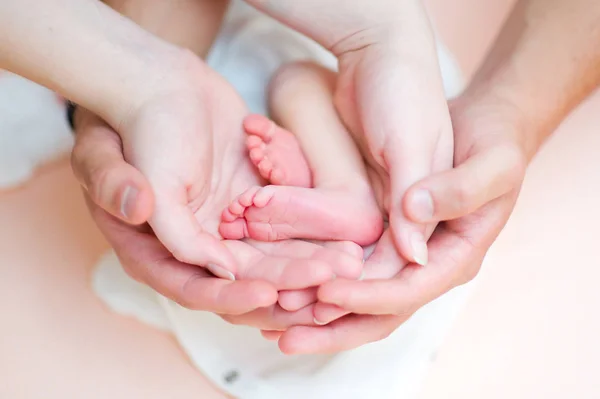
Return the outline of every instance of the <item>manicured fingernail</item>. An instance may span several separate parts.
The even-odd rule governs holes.
[[[234,281],[236,280],[234,274],[220,266],[213,264],[207,264],[206,268],[213,274],[217,277]]]
[[[421,222],[426,222],[432,220],[434,213],[434,206],[432,196],[428,190],[421,189],[415,192],[412,197],[411,205],[411,209],[413,216]]]
[[[427,265],[428,259],[428,250],[427,245],[422,234],[416,232],[412,234],[410,243],[413,253],[413,258],[416,263],[423,266]]]
[[[328,324],[328,322],[322,322],[318,320],[315,318],[313,318],[314,325],[315,324],[321,326]]]
[[[122,195],[120,211],[122,215],[125,219],[129,219],[133,214],[135,210],[136,202],[138,191],[136,187],[132,186],[127,186],[124,190]]]

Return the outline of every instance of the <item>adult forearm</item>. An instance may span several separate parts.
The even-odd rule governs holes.
[[[250,4],[296,30],[310,37],[333,52],[337,56],[364,48],[372,44],[390,41],[396,41],[400,43],[405,56],[422,52],[423,47],[421,39],[429,40],[432,36],[428,17],[420,0],[375,0],[371,1],[357,0],[330,0],[326,1],[316,0],[277,0],[273,1],[255,0],[245,0]]]
[[[173,0],[169,1],[159,0],[104,0],[104,2],[148,31],[165,40],[180,47],[185,48],[204,58],[207,54],[219,31],[229,0]]]
[[[524,126],[523,141],[528,155],[533,156],[543,142],[572,109],[576,106],[600,84],[600,3],[595,0],[522,0],[517,4],[487,58],[471,84],[468,93],[485,93],[508,101],[521,116]]]
[[[97,0],[1,0],[0,5],[0,67],[14,72],[48,87],[95,112],[112,124],[119,124],[126,114],[147,96],[150,90],[156,90],[182,62],[181,50],[158,39]]]

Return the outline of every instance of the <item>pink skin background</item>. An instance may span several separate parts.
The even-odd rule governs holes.
[[[599,300],[600,258],[597,251],[600,187],[600,137],[595,126],[600,122],[600,96],[595,96],[570,117],[533,163],[512,220],[491,251],[478,285],[438,354],[420,399],[600,398],[600,389],[595,382],[600,356],[600,323],[596,317]],[[89,281],[92,266],[108,247],[87,213],[77,185],[66,160],[45,168],[24,188],[0,194],[0,398],[20,399],[45,398],[171,398],[175,399],[224,398],[190,364],[172,338],[135,321],[110,313],[92,293]],[[510,7],[511,0],[431,0],[427,2],[443,38],[468,74],[472,74]]]

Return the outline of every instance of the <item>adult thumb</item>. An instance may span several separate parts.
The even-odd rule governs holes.
[[[125,222],[135,225],[145,223],[151,216],[154,206],[154,195],[149,183],[139,170],[126,162],[123,156],[121,140],[118,134],[108,125],[98,117],[85,109],[79,108],[75,119],[76,135],[76,141],[71,158],[71,164],[75,175],[78,180],[87,191],[93,202],[112,215]]]
[[[523,179],[527,164],[526,159],[521,150],[512,146],[505,145],[492,148],[474,155],[453,169],[429,176],[410,187],[404,198],[403,203],[404,214],[413,221],[419,223],[428,223],[456,219],[467,215],[475,211],[487,203],[505,194],[518,187]]]

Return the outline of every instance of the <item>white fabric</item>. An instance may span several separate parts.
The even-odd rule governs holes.
[[[135,317],[155,326],[172,332],[197,368],[220,387],[234,397],[245,399],[345,398],[350,399],[378,398],[411,399],[416,397],[429,364],[465,297],[467,288],[463,287],[456,289],[422,309],[387,339],[347,352],[332,356],[283,356],[274,343],[264,340],[257,330],[228,324],[214,314],[187,310],[128,278],[124,273],[115,255],[111,252],[99,263],[94,279],[94,285],[98,294],[116,311]],[[209,59],[209,63],[236,87],[253,112],[266,113],[265,88],[273,72],[283,63],[294,60],[311,58],[335,68],[335,59],[319,46],[243,5],[236,3]],[[440,47],[439,56],[447,95],[451,97],[459,93],[463,85],[459,69],[446,51]]]
[[[111,250],[99,263],[94,276],[94,289],[111,308],[125,315],[135,317],[149,324],[172,333],[197,368],[228,394],[241,399],[329,399],[336,398],[359,399],[416,399],[427,371],[454,318],[464,302],[469,291],[469,286],[459,287],[423,308],[388,338],[356,349],[332,356],[286,356],[281,354],[274,343],[264,340],[256,329],[228,324],[214,314],[187,310],[157,294],[149,288],[134,281],[125,274],[115,254]]]

